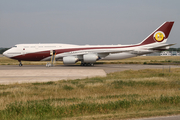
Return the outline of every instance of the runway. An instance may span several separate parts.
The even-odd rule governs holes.
[[[53,81],[73,79],[78,79],[94,77],[99,76],[103,77],[107,75],[106,74],[119,71],[129,70],[152,69],[168,69],[168,70],[172,68],[180,68],[180,66],[168,65],[151,65],[125,64],[95,64],[95,66],[84,66],[74,65],[70,66],[60,65],[52,67],[46,67],[42,65],[25,65],[22,67],[20,67],[16,65],[1,65],[0,68],[0,84],[7,84],[33,82],[44,82]]]

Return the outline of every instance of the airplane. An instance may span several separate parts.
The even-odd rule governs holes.
[[[138,56],[155,52],[162,51],[167,49],[174,44],[166,44],[168,37],[174,23],[174,21],[169,21],[165,22],[154,31],[141,42],[137,44],[129,45],[84,45],[62,44],[18,44],[14,46],[8,50],[3,53],[3,55],[9,58],[14,59],[19,61],[19,66],[23,66],[22,65],[21,61],[51,61],[49,60],[63,61],[64,64],[67,65],[75,64],[76,62],[81,61],[81,65],[84,66],[92,66],[96,61],[101,60],[117,60],[129,58]]]

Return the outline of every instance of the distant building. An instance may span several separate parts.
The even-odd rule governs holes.
[[[146,54],[146,56],[160,56],[160,52],[154,52],[156,53]]]
[[[143,55],[144,56],[180,56],[180,52],[174,51],[164,51],[160,52],[157,52],[149,54]]]
[[[160,56],[173,56],[171,55],[173,54],[168,51],[162,51],[160,54]]]
[[[177,56],[178,51],[177,53],[177,51],[172,51],[171,54],[173,56]]]

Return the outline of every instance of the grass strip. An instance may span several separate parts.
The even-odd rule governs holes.
[[[114,102],[110,101],[106,103],[90,103],[82,102],[78,104],[74,104],[67,106],[54,106],[52,103],[53,100],[49,99],[49,100],[34,101],[20,102],[10,103],[12,104],[7,105],[6,109],[0,111],[0,119],[6,120],[15,119],[23,119],[27,118],[32,119],[48,119],[57,118],[68,117],[79,116],[95,114],[105,114],[112,113],[115,111],[131,111],[135,109],[136,107],[136,111],[151,110],[155,109],[159,109],[163,110],[168,109],[174,106],[179,107],[180,107],[180,96],[164,96],[162,95],[158,98],[151,98],[144,100],[138,100],[134,99],[130,100],[125,100],[127,99],[115,101]]]

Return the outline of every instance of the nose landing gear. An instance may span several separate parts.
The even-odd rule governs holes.
[[[23,66],[23,63],[22,65],[21,60],[19,60],[19,67]]]

